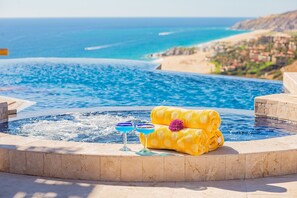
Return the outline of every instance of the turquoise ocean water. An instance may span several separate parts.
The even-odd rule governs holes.
[[[104,58],[139,59],[145,59],[145,55],[152,53],[159,52],[175,46],[187,46],[201,43],[241,33],[243,32],[226,29],[236,22],[243,20],[242,18],[94,18],[80,19],[0,19],[0,47],[9,48],[10,54],[9,58],[40,57],[81,57]]]

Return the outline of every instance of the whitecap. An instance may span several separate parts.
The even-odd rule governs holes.
[[[161,32],[157,35],[161,36],[165,36],[170,35],[175,33],[177,32]]]
[[[122,44],[124,43],[113,43],[115,44],[110,44],[97,46],[93,46],[84,48],[86,51],[97,50],[104,49],[105,48],[109,48],[115,46],[117,46]]]

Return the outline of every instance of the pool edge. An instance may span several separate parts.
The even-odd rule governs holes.
[[[133,145],[129,145],[134,152],[126,153],[119,151],[120,144],[85,143],[42,140],[0,133],[0,171],[10,173],[40,176],[68,179],[75,179],[105,181],[152,181],[159,182],[168,181],[172,182],[179,181],[203,181],[257,178],[290,174],[297,173],[297,135],[269,139],[244,142],[226,142],[224,146],[217,150],[197,157],[166,151],[155,151],[159,153],[167,154],[167,156],[149,156],[151,157],[138,156],[135,152],[141,149],[141,145],[137,144]]]

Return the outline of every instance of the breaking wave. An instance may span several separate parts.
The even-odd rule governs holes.
[[[161,32],[157,35],[162,36],[167,36],[178,32]]]
[[[83,48],[87,51],[98,50],[112,47],[117,46],[122,44],[124,43],[113,43],[115,44],[111,44],[96,46],[94,46]]]

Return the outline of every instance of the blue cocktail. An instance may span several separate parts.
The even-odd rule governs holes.
[[[133,131],[134,129],[134,125],[130,122],[124,122],[122,123],[118,123],[115,128],[116,128],[116,130],[122,133],[123,133],[123,140],[124,146],[119,150],[124,151],[131,151],[131,149],[127,147],[127,133]]]
[[[144,134],[145,136],[145,140],[144,147],[141,151],[137,152],[137,154],[147,156],[154,155],[154,153],[150,151],[147,147],[147,135],[148,135],[154,132],[155,128],[154,130],[154,125],[152,124],[146,124],[140,123],[142,124],[137,124],[136,127],[136,131],[137,131]]]

